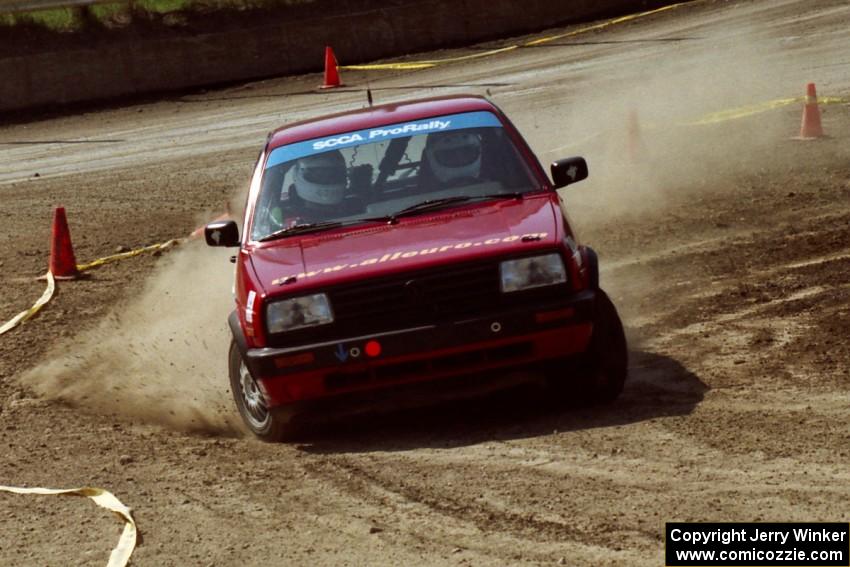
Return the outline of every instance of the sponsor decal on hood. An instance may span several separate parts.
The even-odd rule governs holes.
[[[274,285],[281,285],[294,276],[298,279],[309,278],[326,274],[331,274],[375,265],[414,257],[444,254],[452,250],[463,250],[509,243],[536,242],[547,238],[549,234],[544,232],[485,239],[487,240],[472,242],[464,242],[428,248],[401,250],[387,253],[350,264],[340,264],[323,268],[323,269],[286,275],[270,282]]]

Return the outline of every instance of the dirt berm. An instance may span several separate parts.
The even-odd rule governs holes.
[[[620,0],[573,0],[567,3],[538,0],[523,2],[423,0],[350,0],[343,2],[320,0],[266,9],[197,11],[133,17],[129,23],[107,26],[89,21],[81,33],[57,33],[33,26],[17,26],[4,29],[0,49],[0,116],[17,111],[61,107],[65,105],[216,85],[321,70],[325,45],[333,45],[340,63],[351,64],[535,31],[556,25],[634,11],[672,2]]]

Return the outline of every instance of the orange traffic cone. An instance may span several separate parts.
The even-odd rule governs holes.
[[[824,137],[824,133],[822,128],[820,111],[818,105],[816,91],[814,82],[807,85],[807,91],[806,100],[803,111],[802,122],[800,134],[800,139],[810,139]]]
[[[643,158],[645,153],[641,137],[638,115],[636,110],[632,109],[629,113],[627,125],[627,154],[631,163],[637,163]]]
[[[78,270],[72,244],[64,207],[57,207],[55,210],[52,228],[52,236],[49,269],[54,278],[67,280],[79,278],[81,274]]]
[[[320,88],[325,89],[338,87],[342,86],[337,68],[338,64],[332,48],[326,45],[325,54],[324,84]]]

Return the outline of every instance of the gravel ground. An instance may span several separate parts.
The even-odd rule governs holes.
[[[800,104],[709,126],[682,126],[705,113],[801,94],[806,81],[817,81],[821,94],[846,98],[849,8],[844,1],[697,2],[642,21],[477,61],[425,71],[368,77],[379,101],[452,91],[491,92],[544,160],[576,153],[588,156],[592,178],[563,193],[580,237],[600,253],[602,280],[623,315],[631,347],[630,380],[621,399],[606,409],[555,411],[532,389],[397,414],[368,416],[319,432],[298,444],[264,445],[244,435],[227,391],[225,353],[231,270],[226,253],[190,242],[159,256],[144,256],[103,267],[84,280],[60,284],[58,294],[39,317],[0,338],[0,484],[56,487],[101,486],[133,507],[141,534],[133,565],[661,565],[666,521],[848,521],[850,430],[846,418],[850,392],[850,284],[850,105],[823,106],[826,140],[792,141],[799,128]],[[11,317],[40,296],[53,205],[66,205],[79,262],[187,234],[232,201],[236,209],[267,130],[298,117],[365,105],[362,91],[298,95],[319,82],[316,76],[266,82],[0,128],[0,280],[0,321]],[[121,523],[85,499],[0,494],[0,565],[104,565],[120,533]],[[640,135],[629,138],[626,127],[631,110],[639,117]],[[346,83],[363,86],[365,75],[349,74]]]

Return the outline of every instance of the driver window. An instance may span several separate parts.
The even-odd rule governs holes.
[[[259,238],[280,228],[281,218],[281,210],[289,196],[285,188],[291,182],[292,176],[290,164],[285,163],[267,170],[264,176],[260,197],[254,217],[254,224],[252,230],[252,238]]]

